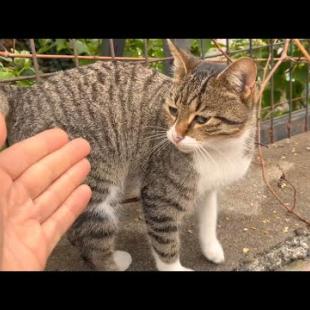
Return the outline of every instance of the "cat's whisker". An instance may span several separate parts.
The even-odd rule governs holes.
[[[153,137],[148,137],[142,140],[144,142],[158,142],[156,141],[163,139],[163,140],[167,137],[163,136],[157,136]]]
[[[165,131],[169,130],[167,129],[169,128],[165,128],[160,126],[145,126],[145,128],[152,128],[159,129]]]
[[[150,158],[155,152],[163,143],[168,142],[168,140],[166,139],[162,139],[164,140],[159,141],[159,143],[158,143],[154,146],[153,147],[150,152],[150,155],[148,157]]]
[[[169,142],[166,138],[166,140],[164,139],[154,146],[153,147],[149,153],[149,155],[147,155],[148,159],[152,158],[150,157],[153,156],[162,145],[168,142]],[[145,168],[145,166],[147,163],[146,161],[145,164],[142,165],[142,170],[146,169]]]
[[[199,146],[199,148],[204,155],[205,153],[205,156],[209,158],[217,168],[219,171],[220,169],[220,168],[218,164],[211,155],[203,146]]]
[[[168,145],[169,141],[168,140],[166,141],[162,144],[161,145],[157,150],[156,153],[158,153],[163,150],[164,150],[167,145]]]
[[[215,148],[213,148],[209,146],[209,148],[213,151],[215,151],[219,156],[223,156],[221,157],[226,160],[226,161],[230,166],[232,169],[234,166],[231,160],[221,151]]]
[[[150,135],[149,136],[145,136],[145,138],[161,137],[166,137],[166,134],[160,133],[156,134]]]

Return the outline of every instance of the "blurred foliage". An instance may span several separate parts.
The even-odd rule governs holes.
[[[288,103],[291,98],[293,111],[304,107],[307,87],[309,67],[309,64],[294,62],[285,62],[280,65],[264,93],[262,102],[263,106],[263,117],[270,117],[271,101],[275,107],[274,116],[280,115],[287,112],[289,108]],[[74,49],[78,55],[102,55],[103,44],[108,44],[108,40],[96,39],[35,39],[37,53],[44,54],[74,54]],[[8,58],[0,57],[0,79],[7,79],[35,74],[32,59],[20,58]],[[258,59],[258,81],[261,81],[266,60],[260,61],[262,58],[267,59],[271,50],[268,45],[272,42],[268,39],[252,39],[252,57]],[[211,39],[189,39],[189,49],[192,54],[201,57],[209,57],[216,54],[220,54],[218,50]],[[249,39],[232,39],[226,40],[221,39],[216,41],[225,50],[228,42],[230,54],[232,58],[236,59],[240,57],[249,56]],[[38,59],[41,72],[51,72],[59,70],[63,70],[74,67],[75,63],[73,59],[64,60],[46,59]],[[145,57],[145,44],[144,39],[126,39],[124,48],[123,55],[129,57]],[[147,39],[148,45],[147,56],[158,58],[166,57],[164,50],[164,39]],[[30,49],[26,40],[17,40],[17,50],[10,47],[10,51],[16,53],[29,54]],[[273,48],[273,57],[278,58],[281,54],[283,46],[283,40],[277,40]],[[162,72],[165,70],[164,61],[150,63],[151,67]],[[300,52],[294,44],[290,46],[289,55],[296,57],[302,56]],[[30,87],[35,81],[33,80],[23,80],[15,83],[22,87]],[[85,65],[95,62],[92,60],[79,60],[79,65]],[[308,51],[310,47],[309,39],[303,42]],[[275,60],[269,65],[272,66]]]

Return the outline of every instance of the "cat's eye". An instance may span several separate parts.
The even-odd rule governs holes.
[[[194,120],[195,120],[195,122],[199,124],[203,124],[207,123],[207,121],[211,118],[204,117],[200,115],[197,115]]]
[[[172,116],[177,116],[177,112],[178,112],[177,108],[170,106],[169,107],[169,111]]]

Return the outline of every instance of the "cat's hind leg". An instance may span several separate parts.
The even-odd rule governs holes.
[[[122,251],[114,251],[114,245],[115,237],[118,231],[118,219],[117,212],[121,188],[114,185],[111,185],[108,189],[108,193],[102,201],[98,200],[95,196],[87,210],[76,220],[68,235],[70,242],[80,249],[81,255],[84,260],[92,269],[108,271],[122,271],[127,270],[132,260],[129,253]]]

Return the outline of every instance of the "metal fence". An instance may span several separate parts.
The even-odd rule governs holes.
[[[275,113],[277,108],[275,98],[275,82],[274,77],[271,78],[268,92],[270,97],[269,105],[262,110],[266,116],[261,122],[261,142],[266,144],[271,143],[284,138],[289,138],[293,135],[309,130],[310,117],[309,110],[309,63],[305,57],[301,54],[291,56],[286,59],[288,63],[287,77],[287,92],[285,102],[288,108],[287,111],[280,116],[276,116]],[[73,45],[73,53],[69,55],[49,54],[39,54],[37,53],[34,39],[29,39],[30,54],[19,54],[10,52],[0,45],[0,56],[11,58],[32,58],[35,75],[18,77],[10,79],[0,80],[1,83],[15,82],[21,80],[35,79],[38,81],[56,73],[41,73],[38,59],[69,59],[73,60],[75,66],[80,66],[79,60],[112,61],[135,61],[142,62],[149,66],[153,63],[164,62],[164,74],[170,74],[170,68],[173,61],[167,46],[166,40],[163,40],[163,46],[165,57],[157,58],[148,56],[148,39],[144,39],[144,51],[142,56],[136,57],[124,57],[123,54],[125,39],[105,39],[105,44],[100,55],[92,56],[78,55],[75,46],[76,39],[72,39]],[[272,67],[278,57],[274,55],[274,51],[283,47],[283,40],[269,40],[269,44],[265,44],[262,46],[254,46],[253,41],[257,39],[248,39],[248,44],[247,48],[231,48],[232,39],[221,40],[221,47],[216,40],[212,40],[213,44],[217,49],[217,52],[211,55],[205,54],[204,47],[204,39],[199,39],[200,51],[201,58],[211,61],[220,56],[227,57],[219,61],[229,61],[230,57],[235,58],[246,55],[254,58],[260,69],[266,62],[268,58],[255,55],[259,51],[268,51],[270,56],[270,66]],[[303,78],[303,91],[302,96],[294,97],[294,84],[293,69],[301,65],[305,68]],[[190,39],[175,39],[175,43],[180,47],[188,50],[190,46]],[[293,108],[294,104],[297,100],[302,103],[301,108]],[[310,40],[300,40],[307,43],[310,47]],[[292,48],[292,42],[289,50],[289,52]]]

